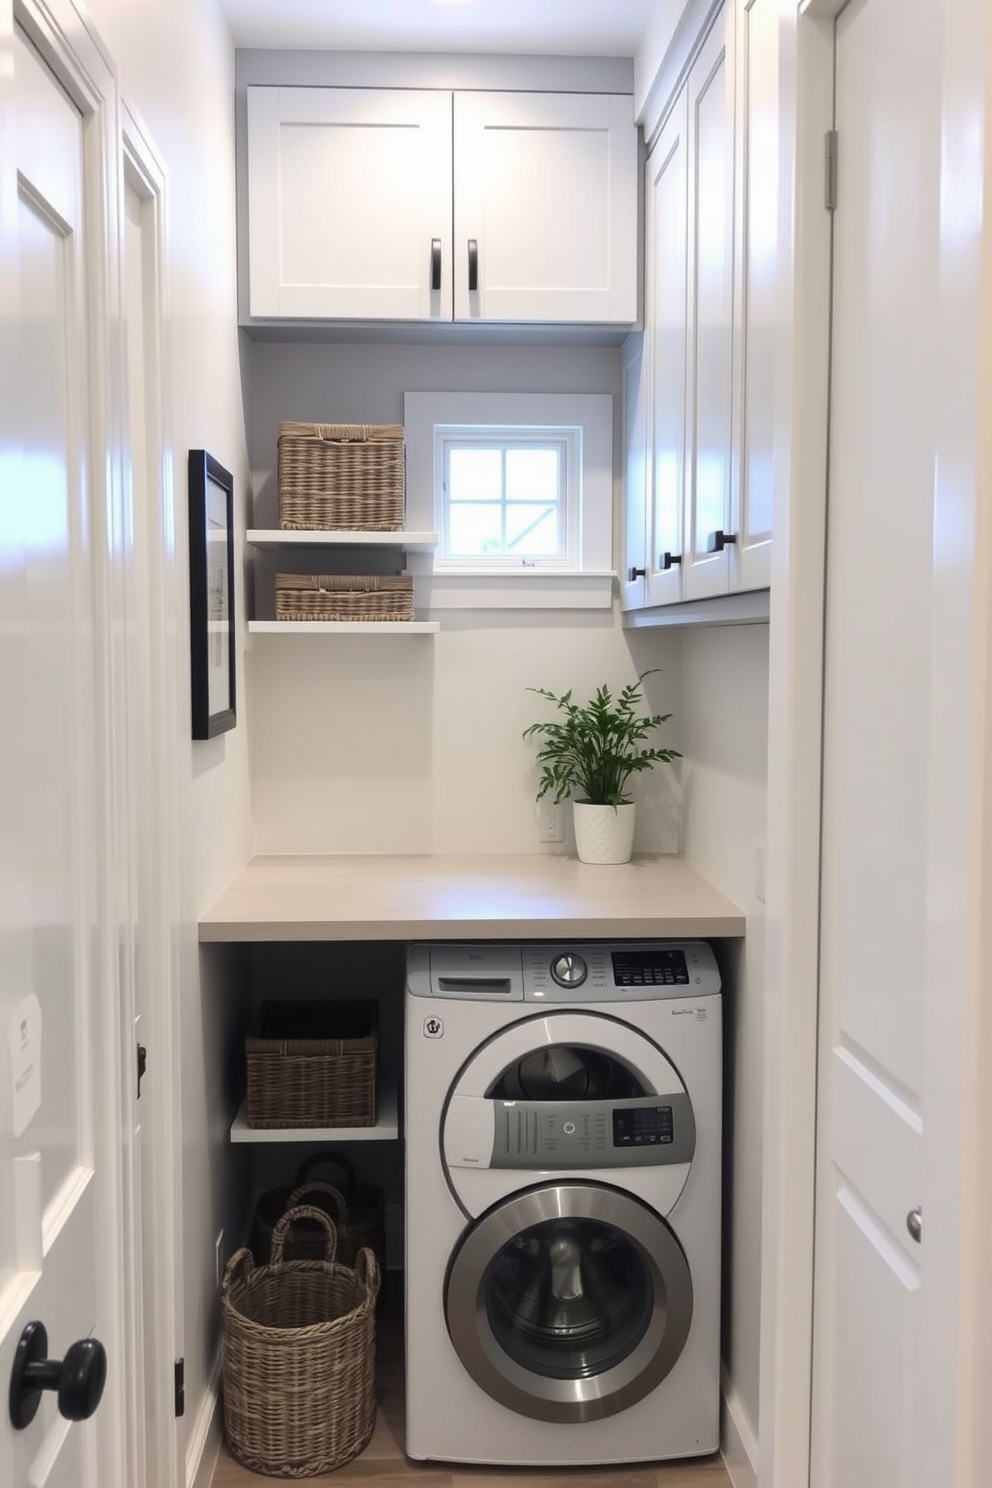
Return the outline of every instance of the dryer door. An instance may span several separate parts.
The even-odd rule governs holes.
[[[468,1374],[493,1399],[521,1415],[552,1422],[587,1422],[618,1413],[645,1397],[673,1369],[688,1336],[693,1310],[692,1282],[686,1258],[670,1227],[660,1216],[628,1194],[605,1185],[567,1182],[537,1186],[501,1201],[467,1230],[451,1260],[445,1287],[445,1316],[451,1342]]]
[[[696,1131],[692,1102],[678,1071],[662,1048],[623,1019],[598,1013],[557,1011],[518,1020],[476,1049],[455,1078],[442,1117],[441,1145],[448,1183],[467,1216],[478,1217],[497,1201],[537,1181],[538,1176],[592,1180],[629,1189],[660,1214],[671,1213],[686,1183],[695,1151]]]

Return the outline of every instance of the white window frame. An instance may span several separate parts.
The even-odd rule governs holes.
[[[575,569],[581,498],[581,427],[528,426],[491,426],[435,425],[435,474],[437,522],[441,540],[434,564],[439,570],[453,568],[483,572],[531,571],[535,569]],[[450,553],[447,540],[450,524],[450,492],[445,491],[446,455],[449,447],[476,443],[491,448],[504,450],[521,448],[530,443],[546,447],[557,446],[560,452],[558,517],[565,537],[559,554],[524,558],[506,553],[468,558]]]
[[[418,582],[418,608],[610,608],[613,596],[613,397],[607,394],[407,392],[404,401],[407,478],[407,527],[443,532],[443,440],[456,432],[493,432],[494,442],[521,434],[568,439],[576,456],[567,462],[569,545],[567,558],[523,563],[503,556],[480,562],[438,557],[427,564]]]

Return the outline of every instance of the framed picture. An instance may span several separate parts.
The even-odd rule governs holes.
[[[233,479],[229,472],[205,450],[190,450],[188,460],[192,712],[192,738],[209,739],[236,726],[235,668]]]

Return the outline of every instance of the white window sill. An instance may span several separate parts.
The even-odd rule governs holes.
[[[445,569],[417,575],[415,581],[417,611],[488,609],[610,609],[613,601],[615,572],[608,570],[595,571],[555,570],[521,573],[482,571],[475,569]]]

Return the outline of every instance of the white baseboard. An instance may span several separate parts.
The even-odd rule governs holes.
[[[221,1424],[219,1406],[222,1354],[218,1348],[207,1386],[194,1423],[186,1454],[186,1488],[210,1488],[217,1462],[221,1440]]]
[[[739,1399],[725,1371],[722,1378],[721,1450],[727,1470],[734,1488],[757,1488],[757,1464],[758,1458],[757,1439]]]

